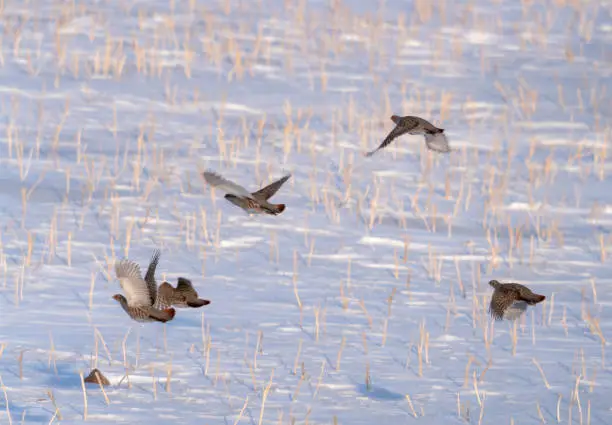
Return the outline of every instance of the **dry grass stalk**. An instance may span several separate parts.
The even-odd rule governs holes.
[[[318,394],[319,389],[323,379],[323,377],[325,370],[325,360],[323,360],[321,366],[321,371],[318,379],[317,384],[314,391],[312,399],[314,400]]]
[[[8,422],[9,425],[12,425],[12,418],[9,406],[9,401],[6,389],[6,387],[3,382],[1,375],[0,377],[0,386],[2,389],[4,395],[6,412],[7,412]]]
[[[49,335],[50,339],[50,346],[48,362],[48,367],[50,370],[51,364],[52,363],[53,363],[54,371],[56,375],[58,374],[56,361],[55,356],[55,348],[52,334],[50,331]]]
[[[87,421],[88,406],[87,399],[87,393],[84,380],[83,373],[79,370],[79,375],[80,377],[83,394],[84,405],[83,414],[83,421]]]
[[[166,381],[165,390],[167,393],[171,393],[171,386],[172,366],[172,360],[170,360],[169,365],[168,363],[167,370]]]
[[[22,380],[23,380],[23,360],[24,352],[27,350],[21,350],[19,355],[18,357],[19,375],[19,379]]]
[[[544,372],[542,368],[536,358],[534,358],[536,357],[532,358],[532,361],[538,369],[540,373],[545,385],[547,389],[550,389],[550,386],[548,382]]]
[[[244,405],[243,406],[237,418],[234,423],[234,425],[238,425],[244,413],[244,412],[248,405],[249,398],[248,395],[245,399]]]
[[[204,375],[208,377],[208,370],[210,362],[210,354],[212,343],[212,337],[209,332],[208,335],[205,347],[205,366]]]
[[[369,327],[371,330],[373,327],[373,320],[366,308],[365,303],[363,299],[362,298],[359,302],[359,304],[365,316],[368,321]]]
[[[473,355],[470,355],[470,356],[466,365],[464,376],[464,382],[463,387],[466,388],[468,387],[469,381],[469,373],[471,364],[474,362],[478,363],[475,359]]]
[[[418,416],[415,410],[411,399],[409,395],[407,394],[406,393],[405,397],[408,403],[410,409],[414,418],[417,418]]]
[[[300,338],[298,348],[295,359],[294,364],[293,370],[293,374],[296,376],[299,363],[299,360],[301,352],[303,342],[302,338]]]
[[[59,407],[58,407],[52,390],[47,390],[47,394],[49,398],[52,403],[55,410],[54,412],[54,416],[56,416],[58,420],[60,420],[61,421],[63,417],[62,416]]]
[[[91,274],[91,280],[89,294],[88,308],[91,310],[93,306],[93,298],[95,283],[95,279],[96,275],[93,271]]]
[[[340,369],[340,364],[341,360],[342,352],[344,348],[346,340],[346,338],[343,334],[342,338],[339,351],[338,350],[336,365],[336,371],[339,371]]]
[[[274,369],[273,369],[271,374],[270,379],[268,384],[264,390],[262,397],[262,401],[259,420],[258,425],[262,425],[263,421],[263,417],[265,408],[265,403],[271,388],[273,380],[274,373]]]
[[[262,351],[261,345],[263,337],[263,333],[260,329],[258,332],[258,336],[253,360],[253,366],[256,370],[257,366],[257,357],[258,353]]]

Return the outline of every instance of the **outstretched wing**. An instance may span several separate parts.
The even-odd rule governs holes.
[[[185,278],[179,277],[178,279],[176,291],[182,299],[182,300],[188,307],[197,308],[210,304],[210,300],[200,299],[197,292],[190,281]]]
[[[510,288],[506,287],[502,287],[494,291],[492,295],[489,307],[489,312],[492,317],[496,320],[502,320],[504,316],[507,311],[517,300],[517,296],[516,291]]]
[[[252,195],[243,187],[224,178],[218,174],[214,172],[210,171],[206,171],[202,173],[202,174],[206,182],[210,185],[224,192],[235,195],[239,197],[243,197],[250,198]]]
[[[371,156],[379,150],[382,149],[388,145],[396,138],[400,136],[409,132],[412,129],[410,128],[400,126],[396,126],[387,136],[381,144],[374,150],[366,153],[367,158]]]
[[[174,295],[174,288],[167,282],[163,282],[158,289],[158,293],[156,301],[154,307],[160,310],[163,310],[171,307],[173,301]]]
[[[425,133],[425,140],[426,144],[429,149],[437,152],[446,153],[450,152],[450,148],[447,137],[446,137],[445,133],[439,133],[433,134]]]
[[[267,200],[273,196],[280,188],[291,176],[291,173],[265,187],[256,192],[252,193],[253,197],[262,199]]]
[[[128,305],[132,307],[148,307],[152,305],[149,291],[147,283],[142,278],[140,267],[137,263],[127,259],[123,259],[115,264],[115,269],[116,275],[125,294]]]
[[[176,291],[180,293],[182,295],[187,297],[192,296],[197,298],[198,295],[196,290],[194,288],[190,280],[187,279],[180,276],[177,280],[177,284]]]
[[[151,299],[151,305],[154,304],[157,297],[157,285],[155,279],[155,274],[156,268],[158,264],[160,255],[161,254],[159,249],[156,249],[153,254],[144,279],[148,287]]]

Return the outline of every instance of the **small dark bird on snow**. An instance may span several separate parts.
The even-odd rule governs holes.
[[[173,319],[175,315],[175,308],[159,309],[155,307],[158,294],[157,287],[154,276],[160,254],[159,250],[155,250],[145,277],[143,280],[140,266],[136,263],[127,259],[123,259],[115,264],[115,273],[126,296],[116,293],[112,298],[118,301],[126,313],[134,320],[140,322],[144,322],[159,321],[164,323]]]
[[[274,204],[267,202],[292,175],[289,174],[254,193],[248,192],[245,188],[224,178],[215,172],[209,171],[201,173],[208,184],[220,190],[226,192],[225,199],[244,210],[250,214],[262,214],[277,215],[283,212],[286,208],[286,204]]]
[[[105,386],[109,386],[110,385],[110,381],[96,368],[94,368],[88,376],[84,378],[84,382],[94,384]]]
[[[518,317],[526,310],[528,305],[534,305],[544,301],[547,297],[535,293],[525,286],[517,283],[501,283],[496,280],[490,280],[489,285],[494,288],[489,308],[489,312],[495,320],[500,320],[504,318],[510,319],[514,319]]]
[[[407,133],[413,135],[424,135],[426,144],[429,149],[437,152],[446,153],[450,152],[450,148],[444,130],[433,125],[424,119],[414,116],[407,116],[401,117],[394,114],[390,119],[397,125],[387,136],[378,148],[365,154],[365,156],[370,157],[379,150],[390,144],[393,140],[402,135]]]
[[[177,287],[175,288],[168,282],[163,282],[158,288],[157,308],[166,308],[172,306],[179,308],[198,308],[210,304],[211,302],[205,299],[200,299],[190,280],[179,276],[177,283]]]

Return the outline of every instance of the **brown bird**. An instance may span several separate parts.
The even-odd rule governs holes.
[[[504,318],[514,319],[520,316],[526,309],[528,305],[534,305],[545,300],[545,296],[534,293],[526,286],[516,283],[501,283],[496,280],[490,280],[489,285],[494,288],[489,308],[490,315],[496,320],[500,320]]]
[[[216,188],[226,192],[225,199],[244,210],[250,214],[262,214],[277,215],[283,212],[286,208],[286,204],[274,204],[267,202],[292,175],[287,175],[256,192],[250,193],[243,187],[222,177],[217,173],[210,171],[205,171],[202,174],[207,183]]]
[[[189,280],[185,278],[179,277],[177,283],[177,287],[175,288],[168,282],[164,282],[159,286],[157,303],[159,307],[168,307],[173,306],[179,308],[198,308],[210,304],[211,301],[199,298],[198,294]]]
[[[94,368],[87,377],[84,378],[84,382],[89,383],[96,384],[104,386],[108,386],[110,385],[110,381],[96,368]]]
[[[118,301],[126,313],[134,320],[140,322],[149,322],[153,321],[166,322],[172,320],[175,315],[175,309],[172,308],[160,309],[154,307],[157,299],[157,286],[154,277],[155,269],[159,260],[160,251],[156,250],[153,255],[144,280],[139,265],[132,261],[127,259],[123,259],[115,264],[115,269],[116,275],[126,296],[119,294],[115,294],[112,298]]]
[[[394,115],[390,118],[397,126],[391,131],[378,148],[365,154],[365,156],[370,157],[379,150],[390,144],[393,140],[402,135],[407,133],[413,135],[424,135],[427,147],[431,150],[444,153],[450,152],[450,148],[444,130],[433,125],[424,119],[414,116],[406,116],[402,117]]]

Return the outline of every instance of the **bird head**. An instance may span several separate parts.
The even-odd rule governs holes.
[[[120,294],[114,294],[112,298],[120,303],[125,302],[126,302],[126,300],[124,296]]]
[[[394,115],[392,117],[391,115],[391,119],[395,124],[399,124],[398,123],[401,118],[400,116]]]
[[[496,289],[497,288],[501,285],[499,281],[495,280],[491,280],[489,283],[490,286]]]

